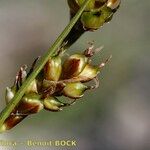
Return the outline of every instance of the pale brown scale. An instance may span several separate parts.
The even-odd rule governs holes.
[[[28,116],[26,115],[17,115],[17,116],[14,114],[13,114],[9,116],[5,121],[3,126],[5,126],[5,130],[8,130],[15,126],[19,123],[25,118]]]
[[[60,79],[68,79],[73,77],[74,75],[74,74],[78,68],[80,63],[80,60],[78,59],[71,59],[68,63],[70,64],[67,64],[67,69],[64,65],[63,67],[62,71],[63,69],[62,75]]]

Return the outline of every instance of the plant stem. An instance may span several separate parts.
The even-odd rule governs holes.
[[[84,29],[82,24],[80,20],[78,20],[76,24],[74,26],[70,32],[64,40],[64,42],[68,43],[64,46],[64,48],[68,48],[69,47],[73,44],[86,32],[85,29]]]
[[[27,88],[30,84],[40,72],[41,71],[48,60],[57,50],[61,45],[65,38],[69,33],[73,27],[80,17],[85,8],[90,1],[91,0],[85,0],[84,4],[82,6],[77,13],[64,30],[57,39],[49,50],[43,56],[40,60],[37,66],[33,72],[31,74],[25,81],[18,91],[15,95],[13,99],[10,102],[4,109],[0,114],[0,128],[1,128],[4,122],[8,117],[10,114],[18,104],[19,103]]]

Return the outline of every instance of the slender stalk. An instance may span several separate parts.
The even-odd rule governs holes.
[[[77,22],[70,32],[64,40],[64,42],[68,42],[67,43],[64,48],[68,48],[69,47],[77,41],[86,31],[83,27],[83,26],[80,20],[77,21]]]
[[[31,74],[26,80],[10,102],[4,109],[0,114],[0,129],[1,127],[6,119],[7,119],[10,114],[20,101],[25,92],[27,88],[30,84],[40,72],[48,60],[56,51],[60,46],[73,27],[76,23],[80,17],[85,8],[90,1],[91,0],[85,0],[84,4],[82,6],[77,13],[64,30],[57,39],[52,46],[43,56],[40,60],[37,66],[33,72]]]

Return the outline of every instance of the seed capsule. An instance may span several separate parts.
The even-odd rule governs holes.
[[[43,109],[43,104],[41,100],[41,96],[38,94],[33,93],[29,94],[26,94],[22,99],[17,108],[16,108],[19,113],[20,111],[20,113],[29,115],[35,113],[37,113]]]
[[[64,62],[62,72],[62,77],[60,78],[64,79],[68,79],[76,76],[81,73],[88,61],[88,59],[85,55],[79,54],[75,54],[71,56]]]
[[[45,98],[43,104],[44,104],[44,108],[47,110],[56,112],[54,111],[61,111],[62,109],[60,108],[65,106],[67,105],[63,103],[58,100],[57,98],[53,97],[47,97],[49,98]]]
[[[18,116],[14,115],[9,116],[7,119],[6,119],[4,123],[0,129],[0,134],[1,132],[5,132],[5,131],[10,129],[14,127],[15,126],[20,122],[26,117],[28,116],[26,115],[16,115]]]
[[[25,93],[25,94],[34,93],[38,93],[37,86],[37,80],[35,78],[30,84]]]
[[[85,31],[91,31],[99,29],[105,22],[109,22],[112,19],[113,15],[119,7],[121,0],[91,0],[87,6],[85,10],[81,16],[81,18],[80,20],[82,24]],[[68,0],[68,3],[71,11],[71,17],[72,17],[76,14],[78,10],[84,2],[84,0]]]
[[[96,66],[93,66],[89,64],[87,64],[82,72],[79,74],[78,78],[79,78],[81,82],[86,82],[91,80],[97,76],[100,70],[100,68]]]
[[[66,86],[63,90],[63,95],[64,95],[70,98],[77,99],[82,97],[84,93],[87,89],[88,87],[83,84],[80,82],[76,82],[74,83],[70,83],[66,84]]]
[[[61,60],[62,59],[58,56],[54,57],[50,59],[49,59],[44,68],[44,75],[46,80],[58,81],[58,80],[60,77],[62,69]]]
[[[113,13],[110,8],[106,7],[104,7],[100,10],[91,12],[84,12],[81,18],[81,23],[82,21],[83,27],[87,30],[91,30],[91,31],[99,29],[108,19],[109,18],[113,15]]]

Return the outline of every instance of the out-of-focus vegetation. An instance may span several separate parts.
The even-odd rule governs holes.
[[[32,139],[47,140],[72,139],[77,140],[78,144],[76,149],[89,150],[130,150],[145,150],[150,149],[149,139],[150,137],[150,121],[149,117],[150,109],[149,94],[150,88],[149,84],[150,80],[150,67],[149,50],[150,32],[149,28],[150,24],[148,10],[150,6],[150,1],[139,2],[138,0],[126,1],[122,0],[121,6],[119,10],[114,16],[112,21],[94,33],[87,33],[71,47],[68,53],[72,53],[76,50],[80,51],[85,49],[88,41],[94,40],[96,47],[103,45],[106,47],[100,54],[96,56],[95,63],[101,62],[112,53],[113,57],[109,64],[103,69],[100,75],[101,85],[96,91],[86,93],[84,97],[73,106],[59,113],[53,113],[44,111],[34,116],[34,115],[26,119],[15,128],[7,133],[1,134],[0,139],[21,140]],[[1,103],[0,108],[3,109],[5,105],[4,100],[4,89],[12,83],[17,70],[23,64],[30,65],[36,57],[43,54],[53,42],[69,21],[69,9],[65,0],[58,0],[54,1],[50,0],[2,0],[0,3],[0,56],[1,63],[0,68],[0,79]],[[20,146],[18,149],[26,149]],[[42,149],[38,147],[35,149]],[[8,149],[3,147],[3,149]]]

